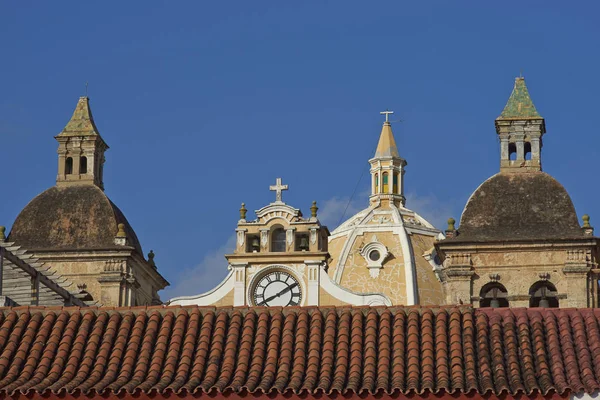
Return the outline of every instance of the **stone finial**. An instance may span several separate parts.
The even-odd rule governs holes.
[[[148,254],[148,262],[152,267],[156,268],[156,265],[154,260],[155,256],[155,252],[154,254],[153,250],[149,250],[151,251]]]
[[[317,206],[317,202],[313,200],[312,205],[310,208],[311,212],[311,216],[312,218],[316,218],[317,216],[318,207]]]
[[[584,214],[582,217],[583,223],[582,228],[585,235],[587,235],[592,236],[594,232],[594,228],[590,225],[590,217],[588,214]]]
[[[241,220],[245,220],[246,219],[247,211],[246,206],[245,208],[245,203],[243,203],[242,202],[241,207],[239,210],[240,214],[240,218]]]
[[[127,235],[125,230],[125,226],[123,223],[119,223],[118,226],[118,231],[116,235],[117,238],[126,238]]]
[[[454,231],[455,229],[455,222],[456,222],[454,218],[449,218],[447,222],[448,223],[448,227],[447,230],[451,230]]]
[[[6,228],[5,226],[0,226],[0,241],[5,241],[6,239],[6,234],[5,236]]]
[[[455,219],[451,217],[447,220],[448,226],[445,232],[446,239],[447,238],[452,238],[456,236],[457,232],[455,226]]]

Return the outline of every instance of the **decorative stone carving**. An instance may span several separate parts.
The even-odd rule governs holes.
[[[238,231],[237,229],[237,242],[240,247],[244,245],[245,241],[245,234],[246,230],[239,229]]]
[[[315,228],[311,228],[310,233],[310,240],[312,245],[316,244],[317,240],[317,229]]]
[[[386,246],[381,243],[377,241],[372,241],[361,248],[360,253],[367,262],[367,267],[372,278],[377,278],[385,260],[388,256],[389,252]],[[376,239],[375,235],[373,239]]]
[[[265,229],[262,229],[260,232],[261,240],[261,244],[262,248],[266,248],[268,244],[268,235],[269,231]]]

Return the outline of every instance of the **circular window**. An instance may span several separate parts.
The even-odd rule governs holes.
[[[381,258],[380,253],[378,250],[374,250],[369,253],[369,259],[373,261],[377,261]]]

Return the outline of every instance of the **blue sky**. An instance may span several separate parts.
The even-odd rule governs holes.
[[[557,178],[570,192],[579,216],[588,212],[600,228],[600,212],[597,157],[600,141],[597,120],[600,87],[599,2],[588,1],[572,6],[560,1],[448,2],[351,1],[303,2],[22,2],[4,2],[0,6],[0,157],[3,164],[0,224],[10,226],[21,209],[36,195],[54,184],[56,173],[56,134],[65,126],[88,81],[92,108],[99,131],[111,148],[106,154],[105,179],[106,194],[122,209],[137,232],[145,251],[154,250],[159,269],[173,286],[161,296],[188,295],[211,289],[227,273],[223,252],[230,250],[241,201],[255,211],[275,198],[268,188],[280,176],[290,187],[283,200],[308,212],[312,200],[319,201],[323,218],[333,230],[363,174],[348,212],[367,206],[368,159],[373,155],[382,121],[379,111],[389,108],[395,111],[393,128],[400,153],[408,162],[406,177],[407,206],[421,213],[441,229],[448,216],[459,218],[467,198],[481,182],[499,170],[498,147],[494,124],[512,89],[514,78],[522,71],[538,111],[546,118],[547,129],[542,156],[544,170]]]

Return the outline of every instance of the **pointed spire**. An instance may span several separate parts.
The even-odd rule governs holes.
[[[400,159],[400,156],[396,144],[392,131],[390,122],[386,121],[383,125],[378,144],[374,158],[396,157]]]
[[[58,136],[88,136],[95,135],[100,136],[97,128],[95,124],[89,104],[89,98],[85,96],[80,97],[74,112],[70,120]]]
[[[498,119],[542,119],[542,118],[537,111],[532,101],[523,77],[516,77],[514,87],[512,92],[504,109]]]

